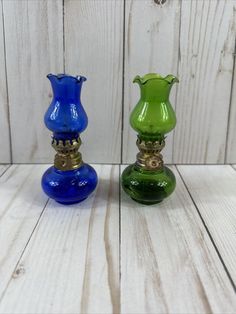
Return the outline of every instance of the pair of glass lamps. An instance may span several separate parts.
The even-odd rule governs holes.
[[[133,82],[138,83],[141,91],[141,96],[130,117],[130,123],[133,129],[138,133],[137,138],[137,144],[139,152],[135,163],[129,166],[122,172],[121,183],[124,190],[133,200],[147,205],[158,203],[168,196],[174,191],[176,182],[175,177],[171,170],[164,165],[161,151],[165,145],[165,135],[175,127],[176,123],[176,117],[169,100],[169,96],[171,88],[178,79],[172,75],[168,75],[163,77],[155,73],[149,73],[142,77],[136,76]],[[53,166],[46,170],[42,178],[42,187],[45,193],[51,198],[62,204],[71,204],[80,202],[87,198],[95,189],[98,181],[97,174],[93,167],[83,162],[81,154],[78,150],[81,144],[80,134],[86,129],[88,123],[88,119],[80,100],[81,89],[82,85],[86,78],[82,76],[72,76],[64,74],[55,75],[50,74],[46,77],[50,80],[53,92],[53,98],[44,118],[45,124],[48,129],[53,132],[52,141],[52,145],[57,153],[56,153]]]

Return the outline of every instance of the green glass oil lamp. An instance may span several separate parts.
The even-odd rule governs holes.
[[[155,73],[149,73],[142,77],[136,76],[133,81],[139,84],[141,91],[141,97],[131,114],[130,119],[130,123],[132,127],[138,134],[136,143],[138,147],[139,151],[136,162],[128,167],[123,171],[121,180],[123,189],[131,198],[140,203],[148,205],[158,203],[168,196],[174,191],[176,183],[175,177],[172,171],[164,165],[161,151],[165,145],[165,134],[173,130],[176,124],[176,116],[169,100],[170,91],[174,83],[179,81],[174,75],[168,75],[165,77]]]

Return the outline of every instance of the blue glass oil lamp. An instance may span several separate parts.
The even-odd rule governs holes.
[[[88,119],[80,100],[81,89],[82,85],[86,78],[82,76],[72,76],[64,74],[55,75],[50,74],[46,77],[50,80],[53,92],[53,99],[45,115],[44,120],[46,127],[53,132],[52,141],[52,146],[57,152],[54,161],[54,166],[50,167],[44,174],[42,178],[42,187],[45,193],[51,198],[62,204],[71,204],[83,201],[93,192],[97,184],[97,175],[93,167],[83,162],[81,154],[78,150],[81,144],[80,133],[86,129],[88,123]]]

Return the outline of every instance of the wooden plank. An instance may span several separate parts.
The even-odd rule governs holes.
[[[50,162],[53,160],[53,150],[50,146],[50,134],[43,123],[43,116],[51,100],[51,88],[46,76],[48,72],[59,72],[63,71],[63,13],[62,0],[48,1],[28,1],[24,0],[20,1],[6,1],[3,1],[3,9],[5,25],[6,53],[6,59],[8,83],[12,145],[13,162],[21,163]]]
[[[60,205],[51,200],[45,210],[43,216],[32,237],[30,242],[16,268],[15,275],[10,282],[0,305],[0,313],[46,313],[54,314],[66,313],[119,313],[119,188],[119,166],[96,166],[100,180],[96,194],[80,204],[69,206]]]
[[[10,166],[11,165],[3,164],[5,165],[0,165],[0,176],[1,176],[7,171]]]
[[[236,117],[236,44],[235,42],[234,61],[234,70],[233,79],[231,87],[231,100],[229,113],[228,130],[227,146],[226,157],[226,163],[236,163],[236,123],[235,125]],[[235,16],[236,14],[236,9],[235,11]],[[235,19],[236,21],[236,16]]]
[[[236,284],[236,239],[235,235],[236,217],[235,209],[236,207],[236,173],[231,166],[177,166],[183,177],[203,219],[227,268],[235,284]]]
[[[71,1],[65,0],[64,13],[65,11],[65,68],[68,73],[77,74],[82,74],[89,79],[84,85],[82,93],[82,103],[88,115],[89,121],[88,129],[82,135],[82,139],[85,144],[81,149],[84,159],[89,162],[104,163],[119,163],[121,152],[121,127],[122,95],[122,69],[123,47],[123,1],[109,0]]]
[[[39,219],[47,200],[47,198],[41,190],[40,181],[42,174],[47,167],[48,166],[25,165],[20,166],[12,165],[0,178],[0,245],[1,249],[0,264],[0,297],[3,294],[8,283],[11,278],[16,265],[30,237],[33,230]]]
[[[5,135],[1,137],[0,162],[3,163],[10,163],[11,161],[10,133],[9,118],[8,98],[7,93],[7,83],[5,67],[6,67],[5,61],[5,53],[4,30],[4,25],[2,7],[2,1],[0,4],[0,70],[1,68],[0,75],[0,113],[1,111],[0,118],[0,133]]]
[[[236,302],[233,288],[227,275],[186,189],[177,172],[175,171],[177,182],[176,190],[172,196],[161,204],[150,206],[143,206],[133,201],[123,192],[121,198],[121,313],[234,313],[236,309]]]
[[[181,12],[180,47],[179,76],[181,80],[179,87],[177,96],[176,111],[178,120],[178,124],[175,130],[174,147],[174,163],[224,163],[226,144],[226,140],[231,83],[233,67],[233,56],[236,32],[235,15],[236,2],[232,0],[215,1],[193,0],[183,0]]]
[[[143,75],[149,72],[157,72],[163,75],[171,73],[177,75],[178,69],[179,37],[180,9],[180,1],[168,1],[163,5],[158,5],[152,0],[139,1],[125,0],[125,56],[124,89],[124,109],[123,152],[123,163],[129,163],[134,162],[137,152],[135,131],[130,127],[129,120],[130,113],[139,100],[139,87],[132,83],[134,77],[138,74]],[[172,163],[173,136],[173,132],[167,136],[165,149],[163,151],[165,162]],[[175,87],[173,87],[170,100],[174,108],[175,106]]]

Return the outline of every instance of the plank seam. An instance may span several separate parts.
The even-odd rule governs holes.
[[[121,144],[120,148],[121,148],[120,157],[121,165],[123,162],[123,148],[124,124],[124,99],[125,75],[125,30],[126,32],[125,24],[126,20],[125,19],[126,9],[125,11],[126,4],[126,0],[123,0],[123,46],[122,55],[122,85],[121,90],[122,88],[122,96],[121,100],[122,104],[121,109]]]
[[[43,208],[35,225],[22,251],[14,269],[13,274],[16,272],[18,265],[19,265],[22,258],[28,246],[35,231],[41,220],[43,213],[44,213],[49,201],[49,198],[48,198]],[[1,303],[10,284],[13,278],[12,275],[9,279],[7,284],[4,290],[3,291],[2,295],[0,297],[0,303]]]
[[[231,168],[235,171],[236,171],[236,168],[232,165],[234,164],[230,164]]]
[[[181,31],[182,9],[182,1],[178,4],[180,5],[179,16],[179,21],[178,38],[178,56],[177,73],[177,77],[179,77],[179,71],[181,59],[181,48],[180,41]],[[173,164],[175,157],[175,135],[176,129],[174,128],[173,133],[173,137],[172,152],[171,160]],[[175,113],[177,110],[177,102],[178,92],[179,88],[177,84],[175,95]]]
[[[10,160],[10,164],[14,163],[13,162],[12,145],[12,140],[11,125],[10,120],[11,122],[10,115],[9,96],[8,80],[6,55],[6,43],[5,28],[4,9],[3,4],[3,0],[1,1],[2,13],[2,17],[3,35],[3,41],[4,59],[5,72],[6,80],[5,78],[6,84],[6,91],[7,109],[7,118],[8,122],[9,140],[9,146]]]
[[[1,174],[0,177],[2,177],[9,169],[12,165],[13,164],[9,165],[8,166]]]
[[[119,197],[119,287],[120,291],[119,298],[119,304],[120,314],[121,312],[121,165],[119,165]]]
[[[62,20],[63,36],[63,70],[65,74],[65,0],[62,0]]]
[[[224,162],[226,165],[228,158],[228,154],[229,142],[228,144],[229,136],[230,118],[231,113],[232,109],[232,104],[233,92],[234,78],[235,70],[235,66],[236,60],[235,62],[236,56],[236,36],[235,39],[235,46],[233,56],[233,65],[232,70],[231,85],[230,96],[228,112],[227,123],[226,137],[225,142],[226,140],[225,151],[225,155]]]
[[[235,292],[236,292],[236,286],[228,270],[227,266],[226,266],[222,257],[217,247],[216,243],[215,243],[211,234],[204,220],[196,203],[181,173],[177,166],[175,166],[176,169],[187,191],[191,199],[196,210],[209,237],[211,242],[212,242],[213,246],[215,249],[220,261],[222,264],[225,271],[232,286]]]

